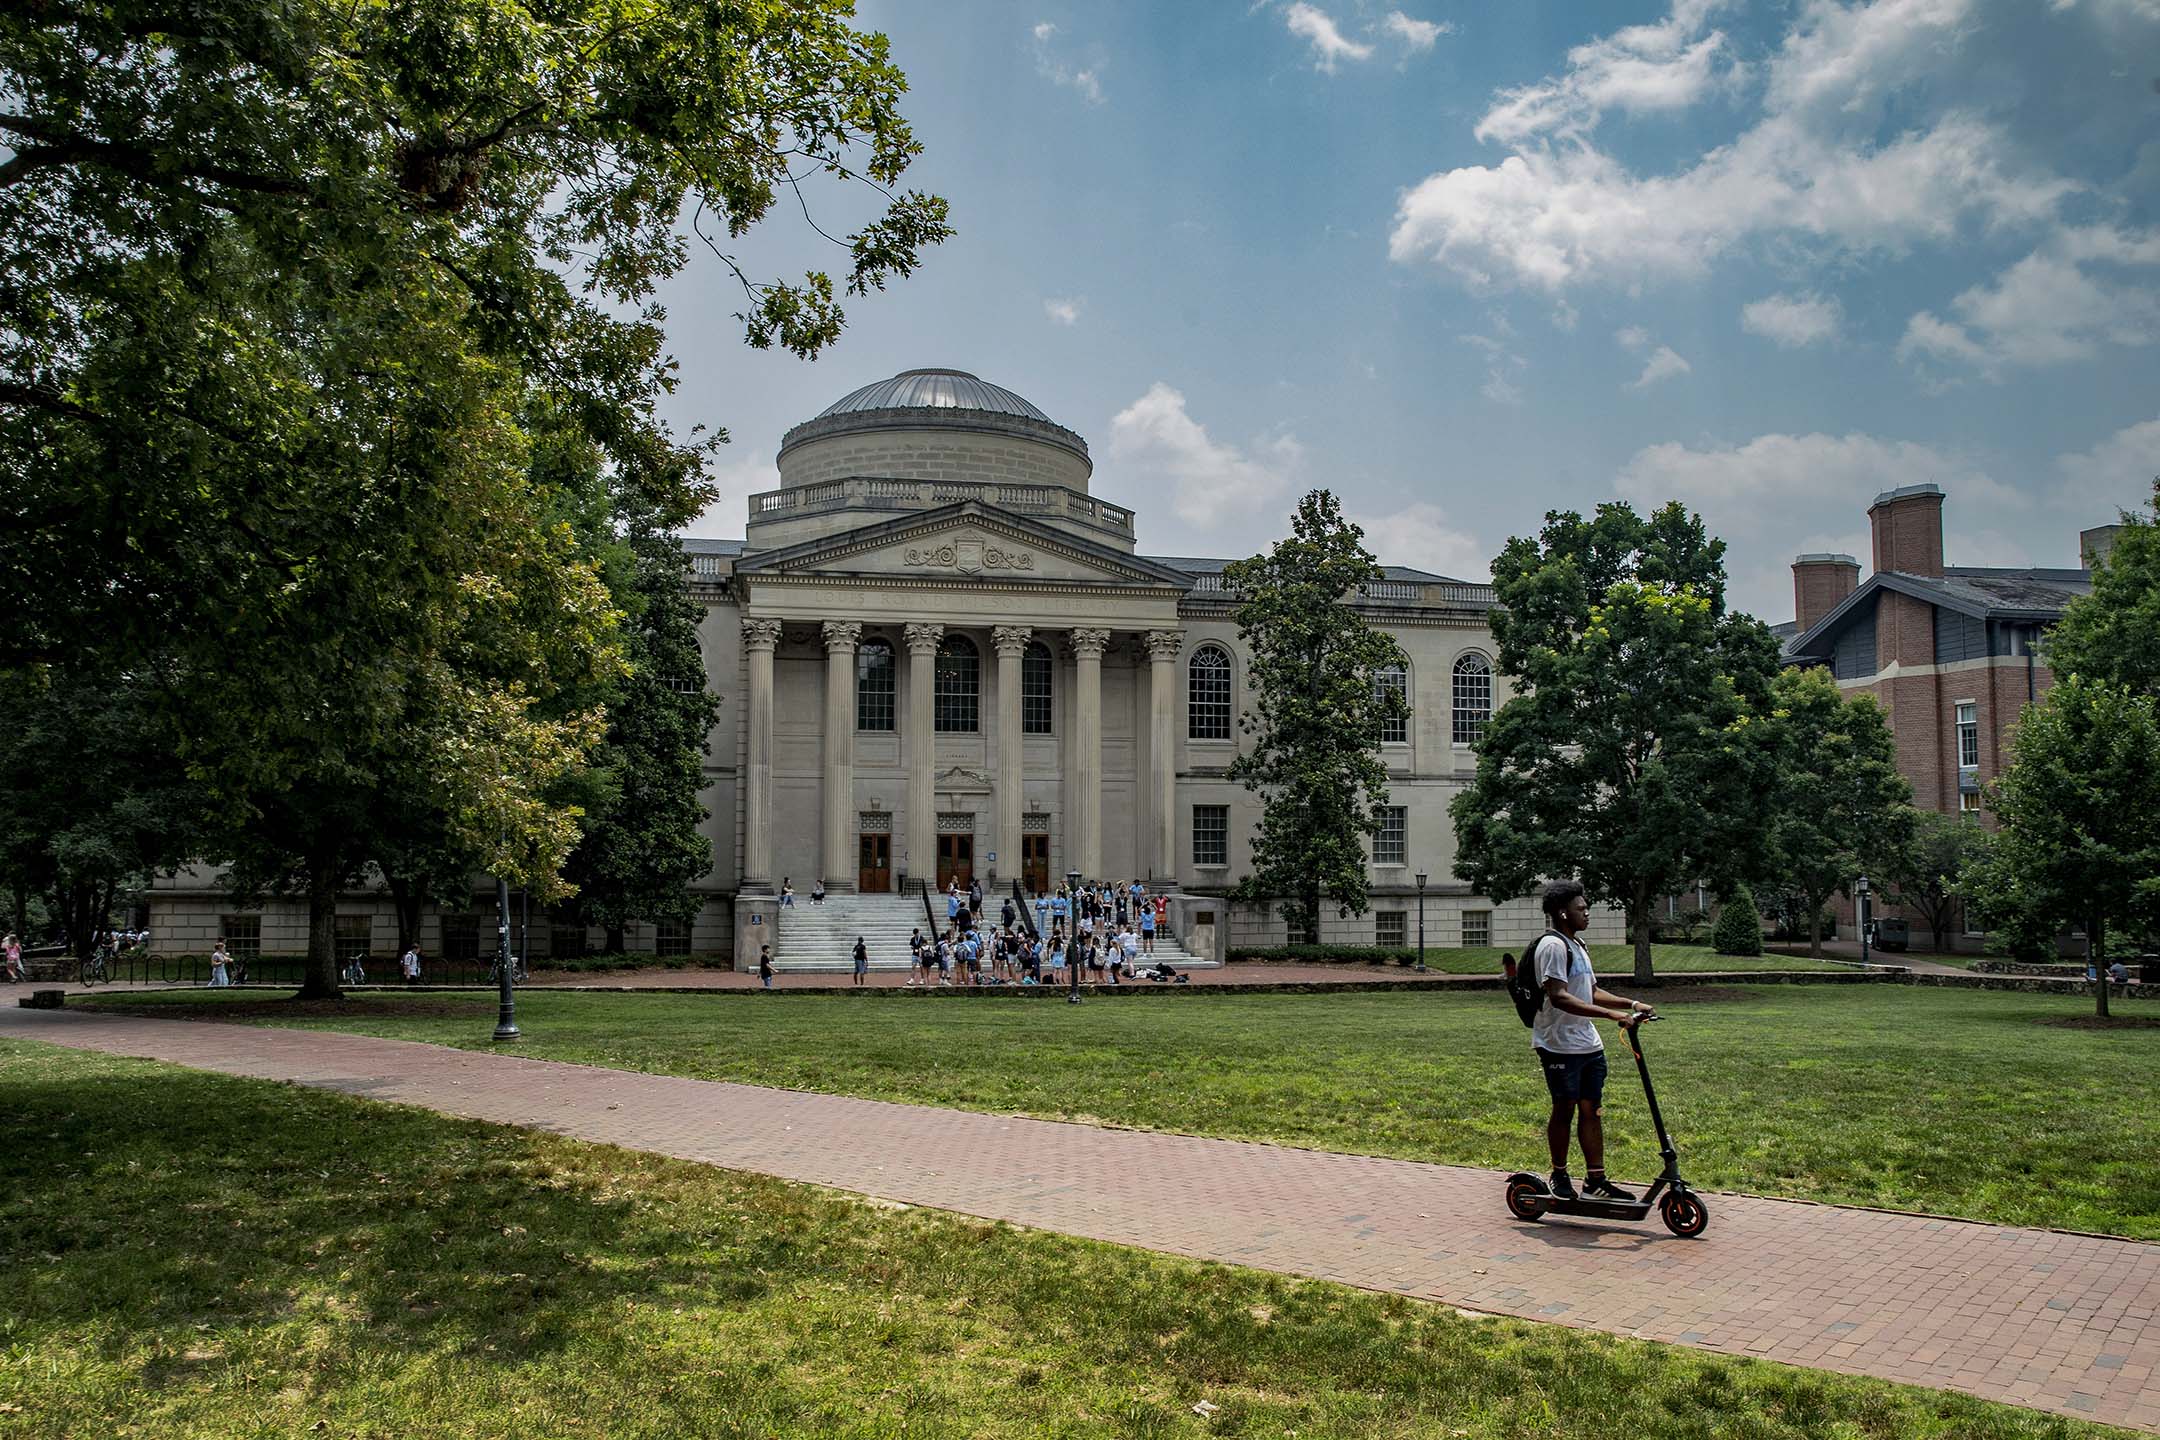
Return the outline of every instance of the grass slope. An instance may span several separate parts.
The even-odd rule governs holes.
[[[1509,1437],[1592,1434],[1667,1437],[2093,1437],[2118,1433],[1946,1394],[1506,1320],[1469,1320],[1443,1307],[870,1203],[830,1192],[312,1091],[16,1042],[0,1048],[0,1432],[10,1436],[335,1437],[943,1437],[1286,1436]]]
[[[1094,1004],[920,996],[568,995],[528,990],[519,1001],[523,1054],[634,1070],[1510,1169],[1543,1163],[1544,1091],[1513,1013],[1497,994],[1189,995]],[[1645,1032],[1646,1049],[1690,1179],[1709,1187],[2160,1238],[2160,1111],[2142,1101],[2160,1085],[2160,1029],[2077,1029],[2090,1002],[2077,998],[1897,986],[1726,987],[1660,992],[1657,1003],[1672,1019]],[[386,995],[347,1001],[336,1013],[282,1022],[489,1049],[493,1000]],[[1607,1092],[1608,1153],[1616,1176],[1648,1177],[1658,1162],[1633,1063],[1611,1038],[1614,1064]],[[291,1004],[193,993],[124,998],[168,1012],[287,1017]]]

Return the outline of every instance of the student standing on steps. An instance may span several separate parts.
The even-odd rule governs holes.
[[[1580,935],[1589,928],[1590,911],[1582,884],[1562,880],[1546,886],[1541,901],[1550,930],[1533,947],[1534,974],[1545,996],[1532,1027],[1533,1046],[1552,1099],[1546,1134],[1554,1167],[1549,1188],[1558,1198],[1575,1199],[1578,1195],[1567,1171],[1571,1124],[1577,1130],[1587,1167],[1583,1194],[1593,1198],[1627,1201],[1635,1198],[1610,1182],[1605,1175],[1602,1124],[1602,1093],[1607,1071],[1603,1042],[1594,1022],[1602,1017],[1630,1027],[1656,1014],[1652,1007],[1601,989]]]
[[[853,985],[860,986],[866,984],[867,962],[868,958],[864,937],[859,935],[854,945],[852,954],[853,964]]]

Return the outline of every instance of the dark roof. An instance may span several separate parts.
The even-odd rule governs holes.
[[[1235,561],[1228,559],[1212,558],[1150,556],[1146,558],[1155,563],[1190,574],[1218,574]],[[1472,583],[1410,567],[1398,566],[1382,566],[1383,579],[1393,581],[1451,583],[1459,584]]]
[[[1784,650],[1788,657],[1820,654],[1848,617],[1883,590],[1893,590],[1981,620],[2051,622],[2059,618],[2070,600],[2091,592],[2090,573],[2083,569],[1947,567],[1941,578],[1894,571],[1875,573],[1806,632],[1788,639]]]
[[[728,556],[738,556],[742,554],[746,543],[744,539],[724,539],[685,537],[680,542],[685,553],[689,555]]]

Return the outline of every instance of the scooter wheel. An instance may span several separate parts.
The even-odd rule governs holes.
[[[1683,1238],[1692,1238],[1701,1234],[1707,1226],[1708,1216],[1706,1207],[1700,1198],[1691,1191],[1675,1191],[1666,1195],[1660,1203],[1660,1212],[1662,1221],[1672,1233]]]
[[[1530,1180],[1516,1180],[1509,1184],[1506,1191],[1506,1202],[1512,1214],[1521,1221],[1534,1222],[1542,1219],[1546,1211],[1548,1193],[1542,1185]]]

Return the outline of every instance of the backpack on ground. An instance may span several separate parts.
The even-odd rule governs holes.
[[[1523,961],[1519,964],[1513,955],[1503,955],[1503,969],[1508,993],[1524,1026],[1534,1026],[1538,1014],[1547,999],[1537,979],[1535,956],[1537,946],[1547,937],[1560,939],[1565,947],[1567,939],[1557,931],[1548,929],[1541,934],[1524,953]]]

